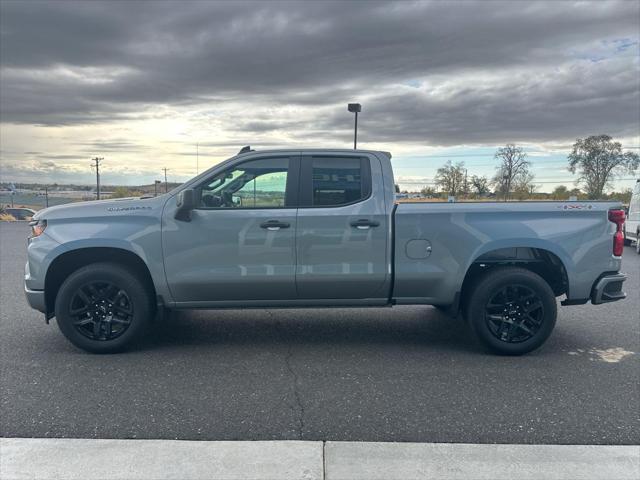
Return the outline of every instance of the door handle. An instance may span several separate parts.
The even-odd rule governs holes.
[[[366,219],[359,219],[351,222],[350,225],[358,229],[365,230],[370,228],[371,227],[376,227],[380,225],[380,223],[379,222]]]
[[[282,228],[289,228],[290,224],[286,222],[281,222],[277,220],[270,220],[260,224],[260,227],[266,229],[270,231],[276,231],[281,229]]]

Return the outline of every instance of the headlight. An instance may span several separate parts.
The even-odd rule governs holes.
[[[34,238],[39,236],[45,231],[47,224],[46,220],[35,220],[28,223],[31,227],[31,233],[30,238]]]

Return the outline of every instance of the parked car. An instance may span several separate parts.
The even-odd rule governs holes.
[[[640,179],[638,179],[633,190],[628,210],[628,217],[625,223],[624,230],[625,242],[628,246],[635,242],[636,253],[640,254]]]
[[[5,207],[4,212],[13,216],[17,220],[31,220],[36,213],[36,211],[29,208],[23,207]]]
[[[622,265],[624,212],[619,202],[436,203],[396,203],[390,153],[356,150],[280,150],[257,152],[245,150],[164,195],[155,198],[110,200],[51,207],[38,213],[32,223],[25,277],[25,290],[30,306],[44,313],[47,320],[55,316],[60,330],[74,345],[91,352],[119,351],[144,333],[158,309],[383,306],[415,304],[432,305],[451,315],[462,313],[483,345],[500,354],[523,354],[541,346],[554,329],[557,313],[556,297],[565,296],[562,305],[611,302],[624,299]]]

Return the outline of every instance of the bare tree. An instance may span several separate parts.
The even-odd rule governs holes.
[[[464,162],[460,162],[455,165],[449,160],[444,166],[438,169],[435,178],[436,184],[444,191],[450,195],[455,196],[464,190],[466,169],[464,167]]]
[[[589,199],[596,199],[601,198],[605,188],[610,186],[612,180],[624,173],[634,173],[640,164],[640,157],[635,153],[629,152],[623,153],[621,143],[615,141],[608,135],[589,136],[585,139],[579,139],[574,143],[572,152],[568,157],[569,165],[568,169],[573,173],[579,172],[578,183],[583,184]]]
[[[496,173],[492,181],[497,191],[503,192],[505,202],[509,199],[510,193],[518,181],[531,174],[529,172],[530,163],[526,158],[527,156],[523,149],[513,144],[507,144],[505,147],[499,148],[495,155],[495,159],[500,160],[500,165],[496,168]]]
[[[471,177],[471,186],[476,194],[480,196],[486,195],[490,190],[489,185],[489,181],[486,176],[475,176],[475,175]]]
[[[519,200],[523,200],[529,198],[534,194],[538,187],[534,182],[535,175],[532,173],[527,171],[526,173],[517,176],[514,180],[513,186],[513,190]]]

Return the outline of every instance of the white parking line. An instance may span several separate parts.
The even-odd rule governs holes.
[[[277,441],[234,442],[226,441],[122,440],[75,439],[0,439],[0,479],[5,480],[23,479],[44,480],[166,480],[233,479],[268,480],[320,480],[432,479],[453,480],[550,479],[554,480],[607,479],[640,479],[640,446],[506,445],[335,442]]]

